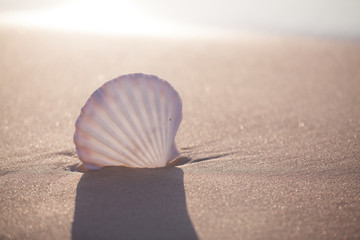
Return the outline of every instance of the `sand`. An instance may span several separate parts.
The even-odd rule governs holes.
[[[116,37],[1,28],[0,33],[0,135],[0,239],[341,239],[360,239],[360,43],[355,41],[276,36],[241,36],[231,39],[167,39]],[[74,124],[82,106],[93,91],[106,81],[121,75],[134,72],[154,74],[169,81],[178,91],[183,101],[183,120],[176,139],[182,155],[192,160],[190,164],[167,168],[147,170],[111,167],[100,171],[83,173],[76,170],[75,165],[79,163],[72,140]]]

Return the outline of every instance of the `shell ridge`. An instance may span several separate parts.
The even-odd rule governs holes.
[[[121,141],[114,134],[114,132],[107,128],[108,126],[109,125],[104,125],[104,123],[98,121],[104,121],[98,116],[92,118],[88,118],[90,117],[84,114],[83,123],[82,126],[84,127],[78,129],[80,133],[85,131],[86,132],[92,137],[92,139],[100,143],[106,147],[111,148],[119,154],[123,155],[125,157],[133,162],[135,162],[128,154],[123,152],[120,148],[115,146],[110,139],[112,139],[119,143],[122,148]],[[90,121],[89,120],[93,123],[93,127],[91,128],[88,126],[87,121]],[[106,134],[107,135],[99,133],[101,131],[100,130],[104,130]],[[84,129],[82,128],[86,128],[86,130]]]
[[[166,126],[167,120],[166,107],[167,103],[163,100],[164,101],[160,101],[160,106],[161,110],[160,113],[161,118],[160,116],[161,121],[160,122],[162,126],[163,130],[161,133],[162,143],[163,143],[164,157],[166,160],[168,150],[167,149],[166,134],[166,130],[164,127]],[[161,99],[166,99],[166,84],[161,84],[160,100]]]
[[[97,125],[99,129],[97,131],[97,136],[92,135],[94,136],[92,137],[98,138],[102,134],[98,134],[99,130],[104,130],[106,134],[122,146],[129,150],[126,146],[123,146],[122,140],[120,135],[115,132],[114,125],[116,128],[116,124],[112,124],[112,121],[108,121],[108,114],[102,114],[105,113],[107,108],[103,106],[102,108],[97,106],[95,106],[99,103],[94,100],[92,102],[87,105],[89,105],[93,104],[97,111],[92,110],[92,106],[88,106],[90,110],[83,112],[83,116],[84,120],[88,119],[88,121],[90,120],[95,124],[95,128]],[[89,129],[87,130],[91,132],[96,129]],[[128,156],[127,158],[132,159],[132,158]],[[135,154],[135,158],[136,160],[136,156]]]
[[[168,138],[169,132],[169,124],[172,120],[170,116],[169,115],[170,110],[173,108],[173,104],[171,100],[171,98],[172,94],[176,91],[174,89],[170,87],[170,84],[166,81],[162,80],[163,96],[164,99],[168,99],[168,101],[164,101],[162,102],[163,108],[161,120],[163,131],[163,137],[162,135],[164,146],[164,164],[166,165],[169,160],[168,158],[170,146],[169,143],[169,136]]]
[[[137,97],[131,90],[134,86],[138,85],[138,79],[132,79],[132,81],[131,82],[127,82],[126,87],[126,94],[125,94],[128,105],[132,107],[128,109],[132,112],[129,114],[130,120],[133,125],[138,137],[142,144],[142,149],[146,154],[147,158],[142,160],[147,162],[152,166],[153,166],[153,162],[154,154],[151,150],[151,147],[149,143],[149,139],[145,138],[146,136],[145,130],[144,128],[144,124],[142,120],[142,116],[137,103],[139,99]]]
[[[146,141],[147,141],[147,145],[146,143],[147,148],[151,154],[151,161],[153,165],[153,166],[157,166],[157,160],[156,162],[157,156],[156,149],[154,149],[154,138],[152,137],[151,130],[151,126],[150,117],[147,110],[147,106],[146,106],[148,103],[144,96],[146,91],[144,91],[143,87],[146,81],[146,79],[137,79],[139,87],[136,89],[139,91],[133,91],[133,96],[143,104],[136,104],[136,110],[135,108],[141,126],[143,135],[144,136]]]
[[[143,160],[151,164],[151,161],[148,159],[151,159],[151,156],[147,150],[145,146],[146,145],[142,138],[142,135],[139,133],[138,128],[138,123],[134,120],[134,116],[136,116],[135,112],[132,111],[134,110],[130,108],[130,110],[124,106],[131,106],[132,104],[132,100],[130,96],[126,96],[128,91],[122,95],[122,100],[119,95],[116,95],[116,100],[115,102],[118,109],[124,114],[124,118],[130,127],[136,138],[133,138],[133,141],[135,141],[140,145],[139,150],[142,151],[143,155],[146,156]]]
[[[116,130],[117,133],[121,132],[122,136],[121,135],[121,140],[126,140],[131,144],[126,144],[126,145],[122,143],[124,141],[117,141],[122,145],[132,154],[135,159],[141,159],[145,157],[145,154],[141,151],[141,147],[139,145],[137,141],[130,137],[131,135],[127,130],[123,123],[119,118],[119,114],[120,114],[124,117],[125,117],[123,112],[115,111],[118,110],[116,104],[111,103],[115,101],[112,97],[111,99],[106,99],[105,101],[107,105],[107,109],[106,107],[105,110],[108,114],[109,119],[113,122],[113,126]],[[136,151],[137,148],[140,151]],[[132,144],[133,148],[131,146]]]
[[[110,97],[109,98],[107,93],[108,93],[106,88],[102,88],[102,93],[104,101],[103,102],[103,111],[108,114],[106,114],[108,120],[109,120],[111,131],[107,132],[116,139],[118,143],[124,147],[129,152],[130,152],[133,157],[137,158],[141,158],[131,147],[129,144],[126,144],[122,143],[127,141],[122,141],[125,139],[130,140],[130,134],[124,132],[124,128],[119,127],[124,125],[120,122],[122,121],[117,121],[118,113],[116,113],[113,109],[111,102],[113,100],[110,95]],[[132,141],[130,141],[134,146],[137,150],[139,147],[137,144]]]
[[[123,147],[128,151],[130,152],[134,159],[142,158],[138,155],[139,154],[134,153],[128,145],[125,144],[123,140],[127,137],[125,134],[120,134],[117,131],[118,126],[112,121],[110,120],[109,122],[109,115],[105,115],[108,120],[101,119],[102,121],[100,124],[98,121],[98,123],[102,129],[106,130],[106,131],[119,145]],[[129,156],[128,156],[129,159],[133,158]],[[105,106],[104,109],[106,109]]]
[[[169,159],[169,154],[171,150],[171,142],[169,136],[171,133],[172,128],[171,127],[174,119],[173,118],[171,112],[173,112],[174,108],[178,108],[177,107],[172,100],[174,97],[178,96],[177,92],[176,91],[167,81],[163,80],[162,81],[162,86],[165,93],[163,98],[168,99],[167,103],[165,105],[165,109],[161,112],[163,113],[162,118],[162,124],[165,131],[163,137],[165,154],[164,152],[165,165],[166,164],[172,159]],[[166,92],[165,89],[169,89]],[[181,107],[180,110],[181,112]]]
[[[142,131],[141,131],[140,135],[143,139],[147,135],[143,133],[147,130],[143,128],[144,124],[141,117],[142,116],[140,112],[139,107],[136,103],[135,105],[137,99],[134,95],[132,91],[129,89],[130,85],[131,84],[127,84],[127,90],[128,88],[127,95],[127,96],[130,101],[129,101],[135,114],[138,118],[134,118],[131,120],[135,120],[134,122],[136,123],[137,127],[141,128]],[[149,153],[150,158],[148,160],[154,164],[153,158],[154,159],[155,157],[154,152],[149,148],[149,144],[145,144],[147,143],[143,141],[145,150]],[[132,81],[136,81],[139,79],[135,79]],[[150,142],[149,139],[145,139],[149,142],[148,143]],[[138,82],[134,83],[137,84],[138,84]]]
[[[122,123],[125,123],[129,126],[124,128],[124,131],[126,131],[126,135],[131,142],[136,146],[138,151],[140,152],[142,156],[142,157],[138,159],[141,160],[141,158],[145,159],[145,161],[149,158],[148,154],[143,151],[144,147],[144,143],[141,139],[139,132],[137,130],[136,125],[134,125],[134,121],[132,119],[131,114],[126,108],[124,104],[127,104],[123,101],[124,100],[119,98],[119,96],[115,94],[115,100],[114,98],[115,105],[117,112],[121,113],[124,118],[122,119],[125,121],[120,121],[123,127],[125,125]],[[130,137],[132,132],[136,137],[132,138]],[[111,91],[115,91],[115,89],[111,88]],[[130,134],[129,130],[132,130]],[[127,128],[130,127],[130,129]]]
[[[163,85],[163,81],[159,81],[161,82],[157,82],[157,84],[154,84],[154,88],[155,88],[152,92],[152,100],[155,107],[154,109],[150,109],[152,116],[154,120],[154,124],[157,123],[155,127],[156,127],[157,131],[156,132],[156,137],[157,139],[160,159],[163,161],[166,161],[166,159],[164,147],[164,143],[162,137],[162,121],[161,119],[162,117],[160,103],[161,105],[161,100],[159,96],[156,92],[159,92],[162,85]],[[161,114],[156,114],[156,113],[160,113]],[[155,113],[153,112],[156,111]]]
[[[82,154],[86,155],[87,157],[86,158],[87,160],[91,160],[94,156],[97,156],[97,160],[102,162],[102,163],[107,165],[111,164],[120,165],[126,165],[126,163],[121,162],[118,157],[117,154],[121,155],[121,154],[114,152],[112,149],[105,146],[98,141],[96,141],[102,145],[102,146],[106,148],[107,151],[95,144],[91,141],[87,141],[86,139],[79,136],[78,142],[78,146],[83,148]],[[86,161],[88,163],[95,164],[97,164],[91,161]]]
[[[171,104],[167,103],[165,105],[164,118],[165,116],[164,123],[165,142],[166,150],[166,161],[168,161],[169,149],[169,130],[168,132],[169,124],[169,109],[170,105]],[[165,91],[166,95],[166,99],[169,99],[168,91]],[[163,85],[165,85],[164,87],[167,85],[165,84]]]
[[[127,123],[130,127],[131,132],[134,133],[135,137],[133,138],[128,137],[130,138],[129,139],[135,146],[136,144],[137,149],[141,154],[143,159],[148,159],[149,157],[148,153],[147,153],[143,151],[144,147],[144,143],[141,139],[141,137],[137,130],[136,131],[136,127],[132,121],[132,119],[129,113],[127,112],[122,114],[124,114],[124,119],[126,119]],[[131,136],[130,132],[128,132],[129,134],[128,136]],[[140,139],[139,141],[137,140]],[[120,108],[119,106],[118,108]],[[140,157],[139,159],[141,159]]]
[[[124,165],[119,162],[109,158],[105,156],[93,151],[89,151],[87,147],[81,146],[82,150],[82,151],[79,156],[79,157],[87,159],[87,161],[83,163],[86,164],[87,164],[99,166],[100,169],[103,166],[119,166]]]
[[[84,147],[82,148],[86,148],[86,144],[87,145],[91,146],[96,149],[99,147],[100,144],[103,148],[109,149],[119,155],[124,156],[127,158],[126,154],[125,154],[117,149],[112,148],[111,144],[108,143],[110,142],[102,138],[100,139],[99,140],[98,136],[94,137],[94,133],[92,133],[89,131],[87,131],[87,132],[90,137],[86,138],[83,135],[84,130],[79,129],[78,134],[75,138],[77,138],[78,145]],[[94,145],[93,141],[97,143],[97,145]],[[96,150],[96,152],[102,152]]]
[[[160,94],[155,94],[155,92],[153,92],[153,96],[155,105],[155,111],[160,114],[155,114],[153,113],[155,117],[155,122],[157,122],[157,126],[156,126],[159,131],[157,131],[157,138],[159,143],[159,147],[161,156],[161,159],[165,159],[166,160],[165,150],[164,147],[164,143],[162,135],[162,120],[161,103],[161,99],[159,95]],[[163,84],[163,82],[159,83],[161,84],[156,84],[156,88],[157,92],[160,92],[161,87]],[[160,130],[161,128],[161,132]]]
[[[169,144],[172,143],[172,131],[171,126],[173,125],[174,117],[172,114],[172,108],[169,109],[168,117],[169,121],[168,119],[166,127],[167,131],[167,140],[166,138],[167,146],[167,155],[166,157],[169,162],[170,158],[171,152],[172,150],[172,146]]]
[[[177,154],[173,151],[177,151],[176,145],[172,145],[175,141],[175,137],[181,121],[181,116],[176,115],[175,116],[176,112],[175,110],[178,106],[181,110],[182,106],[181,101],[179,101],[179,97],[177,93],[176,94],[171,96],[172,97],[168,100],[171,102],[169,111],[168,116],[169,120],[167,123],[167,129],[169,129],[168,135],[167,136],[168,150],[167,157],[167,161],[171,161],[173,157],[174,154]]]
[[[150,98],[150,94],[149,94],[152,90],[147,91],[148,87],[148,84],[153,84],[153,87],[154,86],[158,85],[152,80],[154,79],[149,79],[149,81],[145,81],[143,85],[142,86],[142,90],[143,94],[140,95],[144,97],[142,97],[145,104],[145,110],[148,117],[150,121],[150,125],[148,129],[147,133],[150,137],[152,141],[152,145],[156,155],[156,157],[154,160],[156,165],[159,166],[159,162],[162,162],[163,160],[161,153],[161,150],[159,146],[159,141],[157,136],[161,128],[158,127],[155,123],[153,111],[151,109],[150,104],[153,105],[157,103]]]

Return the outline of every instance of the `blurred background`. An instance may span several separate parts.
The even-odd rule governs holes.
[[[91,32],[111,34],[161,36],[176,37],[185,36],[221,36],[229,34],[258,33],[304,35],[360,39],[360,0],[275,0],[271,1],[263,0],[190,0],[175,1],[161,0],[89,0],[0,0],[0,23],[4,26],[20,26],[82,32]]]

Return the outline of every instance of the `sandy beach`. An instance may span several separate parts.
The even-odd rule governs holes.
[[[0,239],[360,239],[360,43],[349,40],[276,36],[240,36],[228,39],[137,38],[1,28],[0,37]],[[77,171],[75,166],[79,163],[72,140],[75,121],[90,94],[105,82],[121,75],[136,72],[154,74],[170,82],[179,93],[183,102],[183,119],[176,140],[182,156],[191,159],[192,163],[162,169],[131,169],[116,166],[85,173]]]

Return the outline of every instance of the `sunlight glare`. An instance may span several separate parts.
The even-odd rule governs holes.
[[[161,36],[166,35],[174,36],[186,34],[189,30],[189,28],[168,21],[164,21],[153,16],[148,15],[141,7],[136,5],[129,1],[125,0],[118,1],[114,0],[96,1],[77,0],[54,9],[26,11],[6,13],[1,16],[1,21],[11,25],[17,25],[31,27],[71,31],[104,33],[109,34],[144,35]]]

